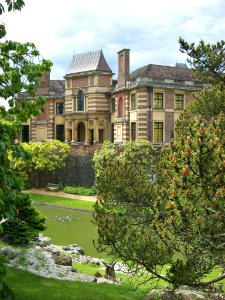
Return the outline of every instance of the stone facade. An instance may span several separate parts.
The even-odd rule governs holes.
[[[63,80],[50,80],[50,74],[45,74],[41,79],[37,94],[45,96],[46,100],[46,106],[41,115],[28,121],[24,126],[21,136],[22,141],[35,141],[49,139],[59,139],[72,145],[97,145],[102,143],[106,140],[110,140],[116,143],[120,143],[141,138],[150,140],[156,145],[161,145],[169,142],[172,137],[176,137],[175,128],[175,123],[181,112],[193,98],[193,93],[203,88],[202,84],[193,78],[191,70],[184,65],[178,64],[174,67],[149,64],[130,73],[130,49],[124,49],[118,52],[118,81],[112,80],[113,73],[107,63],[101,50],[75,55]]]

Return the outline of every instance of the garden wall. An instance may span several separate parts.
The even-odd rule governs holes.
[[[58,169],[54,171],[38,171],[38,176],[38,181],[36,175],[37,175],[37,171],[33,171],[33,172],[29,177],[29,184],[33,187],[46,187],[48,183],[52,183],[61,184],[64,186],[68,185],[73,186],[83,186],[88,187],[93,185],[95,180],[95,176],[93,166],[92,157],[93,159],[93,154],[88,153],[86,154],[73,154],[68,157],[65,162],[65,167]]]

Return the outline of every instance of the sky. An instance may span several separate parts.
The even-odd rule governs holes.
[[[130,71],[149,64],[155,64],[173,66],[178,62],[185,64],[187,57],[179,51],[178,38],[182,37],[188,42],[198,43],[202,38],[205,42],[212,43],[225,39],[225,0],[141,0],[137,1],[119,0],[110,1],[106,0],[85,0],[81,1],[71,0],[58,1],[54,0],[25,0],[26,5],[20,12],[6,13],[1,16],[1,20],[6,26],[7,34],[6,38],[21,42],[34,42],[43,57],[52,61],[53,65],[50,79],[63,79],[70,65],[73,55],[102,49],[105,57],[116,78],[118,69],[117,64],[117,52],[125,48],[130,49]]]

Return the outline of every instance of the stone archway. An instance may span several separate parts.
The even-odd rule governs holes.
[[[78,135],[78,142],[84,142],[85,140],[85,126],[83,122],[80,122],[78,125],[77,129]]]

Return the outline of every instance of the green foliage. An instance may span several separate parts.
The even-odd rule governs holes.
[[[178,283],[195,282],[200,285],[199,280],[216,266],[220,266],[224,269],[224,234],[225,216],[224,212],[225,154],[225,116],[222,114],[208,122],[202,117],[195,119],[193,124],[189,126],[189,135],[183,142],[177,143],[173,143],[171,147],[164,150],[158,171],[158,185],[160,185],[157,208],[158,216],[155,220],[155,225],[157,232],[164,231],[165,239],[169,238],[175,244],[179,245],[177,250],[184,258],[183,263],[177,261],[172,264],[171,270],[175,270],[173,276],[177,275],[178,268],[180,274],[176,280]]]
[[[96,190],[95,186],[90,187],[90,188],[79,186],[68,186],[64,187],[63,191],[66,193],[70,194],[74,194],[88,196],[92,196],[96,195]]]
[[[31,159],[27,159],[27,157],[21,157],[20,159],[11,157],[11,164],[13,169],[21,173],[22,179],[27,180],[29,176],[36,176],[36,186],[38,186],[38,181],[39,175],[38,171],[41,171],[45,169],[52,171],[63,166],[66,158],[71,151],[71,147],[66,144],[57,140],[47,140],[44,142],[37,142],[21,143],[20,145]]]
[[[193,68],[194,75],[200,80],[205,83],[208,84],[216,85],[221,83],[225,85],[225,79],[224,75],[225,67],[225,41],[221,40],[215,44],[210,45],[201,40],[197,46],[193,43],[189,44],[181,38],[179,38],[180,47],[180,51],[187,54],[189,57],[188,61]]]
[[[139,141],[129,142],[125,145],[116,146],[108,142],[104,143],[103,146],[102,151],[96,153],[93,158],[96,177],[96,181],[95,185],[101,200],[103,196],[104,201],[108,201],[113,205],[122,205],[130,203],[132,206],[134,202],[138,205],[142,202],[148,202],[151,192],[149,192],[149,187],[151,184],[149,177],[154,174],[154,163],[155,157],[148,154],[155,152],[152,146],[149,142],[142,140]]]
[[[186,138],[189,133],[189,123],[191,123],[193,118],[199,115],[203,116],[208,120],[215,116],[219,115],[221,112],[225,112],[225,94],[224,89],[221,84],[220,86],[216,85],[209,89],[205,89],[199,92],[194,95],[194,100],[191,101],[184,111],[179,117],[176,123],[176,130],[180,138]]]
[[[150,279],[156,278],[164,280],[176,288],[181,285],[185,285],[202,289],[211,289],[214,283],[224,279],[225,275],[221,273],[212,279],[204,281],[203,277],[219,265],[224,270],[224,239],[225,217],[224,197],[225,173],[225,116],[222,114],[216,118],[208,121],[202,117],[194,119],[189,128],[189,135],[186,140],[180,141],[162,149],[157,159],[153,164],[153,158],[149,153],[142,153],[139,166],[131,158],[123,160],[123,153],[119,155],[112,147],[97,154],[95,158],[97,162],[96,169],[97,176],[98,200],[95,206],[95,221],[98,226],[99,236],[97,246],[99,251],[106,251],[125,262],[139,275],[147,271],[151,274]],[[157,179],[155,183],[148,182],[145,174],[147,163],[149,159],[148,167],[154,164]]]
[[[17,203],[17,209],[16,214],[13,220],[9,220],[3,223],[3,227],[4,231],[3,239],[9,243],[16,244],[26,244],[36,237],[41,230],[42,232],[45,228],[44,224],[46,219],[40,215],[33,207],[31,203],[30,197],[26,194],[21,194],[19,199]]]
[[[96,213],[94,215],[95,221],[98,226],[99,237],[96,246],[99,251],[106,251],[117,258],[121,259],[133,268],[135,263],[135,257],[139,253],[148,253],[149,260],[152,251],[155,251],[156,238],[149,232],[149,228],[143,225],[150,222],[152,213],[151,203],[154,199],[153,188],[153,184],[148,175],[154,174],[155,156],[154,150],[149,142],[145,141],[135,141],[116,147],[109,143],[104,144],[102,150],[95,154],[94,158],[96,177],[96,187],[98,191],[98,200],[94,206]]]
[[[23,180],[20,173],[11,167],[9,156],[18,159],[27,157],[27,155],[21,146],[15,143],[15,140],[22,127],[22,123],[27,121],[30,117],[40,114],[40,109],[46,103],[42,97],[35,97],[35,91],[39,83],[40,76],[46,72],[49,72],[52,64],[51,62],[42,58],[39,53],[34,44],[30,43],[20,43],[4,39],[0,41],[0,61],[1,65],[0,84],[0,96],[10,108],[7,111],[4,106],[0,106],[0,176],[1,180],[0,185],[0,220],[5,219],[12,221],[17,211],[17,204],[22,205],[20,202],[22,198],[21,194],[21,190],[23,186]],[[6,6],[8,11],[20,10],[24,5],[24,0],[6,0],[6,5],[0,4],[0,15],[4,12]],[[12,295],[6,286],[3,280],[4,273],[0,272],[0,278],[1,296],[7,299],[11,299]],[[0,39],[6,36],[6,30],[4,24],[0,24]],[[27,95],[30,100],[23,99],[23,92]],[[4,268],[2,260],[0,262],[0,269]]]
[[[11,300],[15,299],[12,291],[5,282],[1,279],[0,282],[0,299],[6,299]],[[0,278],[2,278],[6,276],[6,270],[4,265],[6,261],[4,257],[0,257]]]
[[[225,70],[225,41],[221,41],[211,45],[201,40],[197,46],[193,43],[189,44],[181,38],[179,40],[181,52],[186,53],[189,57],[188,61],[192,67],[194,77],[200,80],[204,85],[203,91],[194,94],[194,99],[188,106],[180,116],[176,124],[178,135],[181,138],[187,138],[189,123],[193,122],[191,118],[201,115],[208,119],[208,120],[217,115],[221,112],[225,112],[225,78],[224,74]]]
[[[21,10],[21,8],[25,6],[25,4],[23,0],[5,0],[6,4],[7,4],[7,8],[8,12],[12,11],[13,10]],[[1,3],[0,6],[0,16],[4,11],[5,13],[5,9],[3,5]]]
[[[42,170],[47,169],[52,171],[63,166],[65,158],[68,156],[71,151],[71,150],[70,146],[58,140],[48,140],[44,142],[36,142],[22,143],[21,145],[27,153],[29,153],[32,159],[31,158],[31,163],[34,169],[38,170]]]

